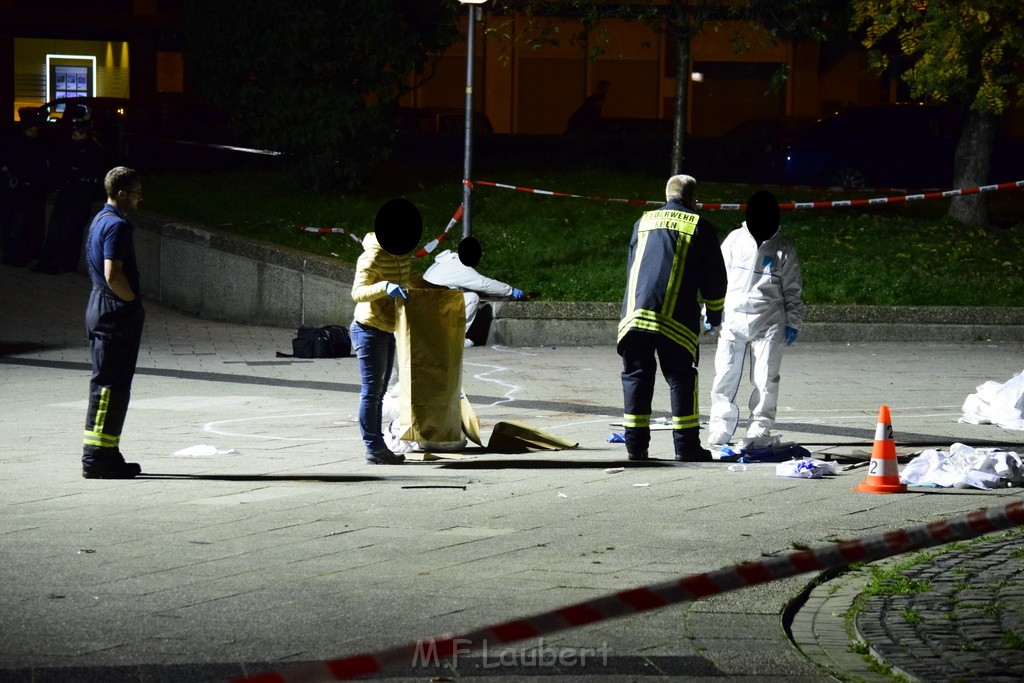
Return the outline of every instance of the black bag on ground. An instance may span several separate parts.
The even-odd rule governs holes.
[[[297,334],[292,343],[293,349],[293,356],[299,358],[329,358],[346,357],[351,355],[351,344],[348,331],[345,327],[337,325],[329,325],[321,327],[302,326],[298,329]]]

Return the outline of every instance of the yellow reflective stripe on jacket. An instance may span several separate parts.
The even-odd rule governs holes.
[[[723,311],[724,309],[725,298],[723,297],[719,299],[702,299],[702,301],[706,307],[710,311]]]
[[[618,342],[631,329],[642,330],[664,334],[668,338],[687,349],[690,353],[695,355],[698,342],[698,335],[687,327],[673,318],[648,310],[640,309],[633,311],[631,315],[620,322],[618,329]]]
[[[643,233],[655,229],[663,229],[675,231],[686,237],[681,239],[675,252],[662,313],[665,317],[670,317],[676,306],[683,275],[685,261],[699,216],[688,212],[660,210],[646,213],[642,216],[638,230]]]
[[[629,280],[627,286],[628,306],[629,310],[635,310],[636,306],[636,299],[637,283],[641,269],[635,265],[642,262],[644,253],[648,242],[648,236],[646,232],[639,232],[637,238],[637,244],[634,256],[634,265],[629,274]]]
[[[637,241],[628,278],[626,297],[626,316],[620,321],[617,337],[618,342],[631,329],[660,333],[687,349],[691,354],[695,354],[698,341],[697,334],[673,318],[678,302],[679,292],[683,283],[685,259],[699,219],[698,215],[687,211],[657,210],[644,213],[637,226]],[[678,233],[678,239],[663,300],[658,311],[637,308],[637,289],[643,270],[644,258],[650,233],[655,230],[666,230]],[[719,309],[725,305],[722,298]]]

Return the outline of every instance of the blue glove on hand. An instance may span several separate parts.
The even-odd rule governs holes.
[[[786,326],[785,330],[785,334],[786,346],[789,346],[796,342],[798,337],[799,331],[791,326]]]
[[[526,295],[521,289],[513,288],[511,296],[512,296],[512,299],[518,301],[526,299]]]
[[[395,283],[387,282],[385,291],[390,298],[397,298],[408,299],[407,293],[403,290],[401,286]]]

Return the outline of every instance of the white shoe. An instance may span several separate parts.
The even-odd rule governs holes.
[[[467,338],[464,341],[464,347],[467,348],[474,346],[474,342]]]
[[[746,432],[746,438],[751,440],[756,439],[762,439],[766,437],[770,437],[772,435],[770,429],[766,427],[758,425],[751,425]]]
[[[708,440],[708,448],[714,450],[719,450],[723,446],[727,445],[730,440],[730,436],[724,433],[712,433]]]

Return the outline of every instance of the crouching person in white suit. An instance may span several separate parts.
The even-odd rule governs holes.
[[[466,306],[466,329],[468,333],[476,318],[482,297],[499,298],[510,298],[514,300],[522,300],[526,298],[524,292],[508,284],[482,275],[477,270],[462,263],[457,253],[450,250],[445,250],[437,254],[433,263],[424,274],[424,279],[429,283],[454,289],[462,290]],[[473,342],[467,338],[465,342],[465,346],[472,346]]]
[[[716,353],[708,442],[711,449],[716,450],[729,443],[737,428],[739,413],[736,398],[748,349],[750,357],[750,379],[753,389],[749,399],[750,421],[741,448],[769,444],[776,416],[783,344],[787,346],[795,342],[803,322],[802,275],[795,247],[780,231],[780,211],[777,199],[769,191],[759,190],[748,199],[745,222],[724,239],[722,251],[728,274],[728,284],[721,330]]]

